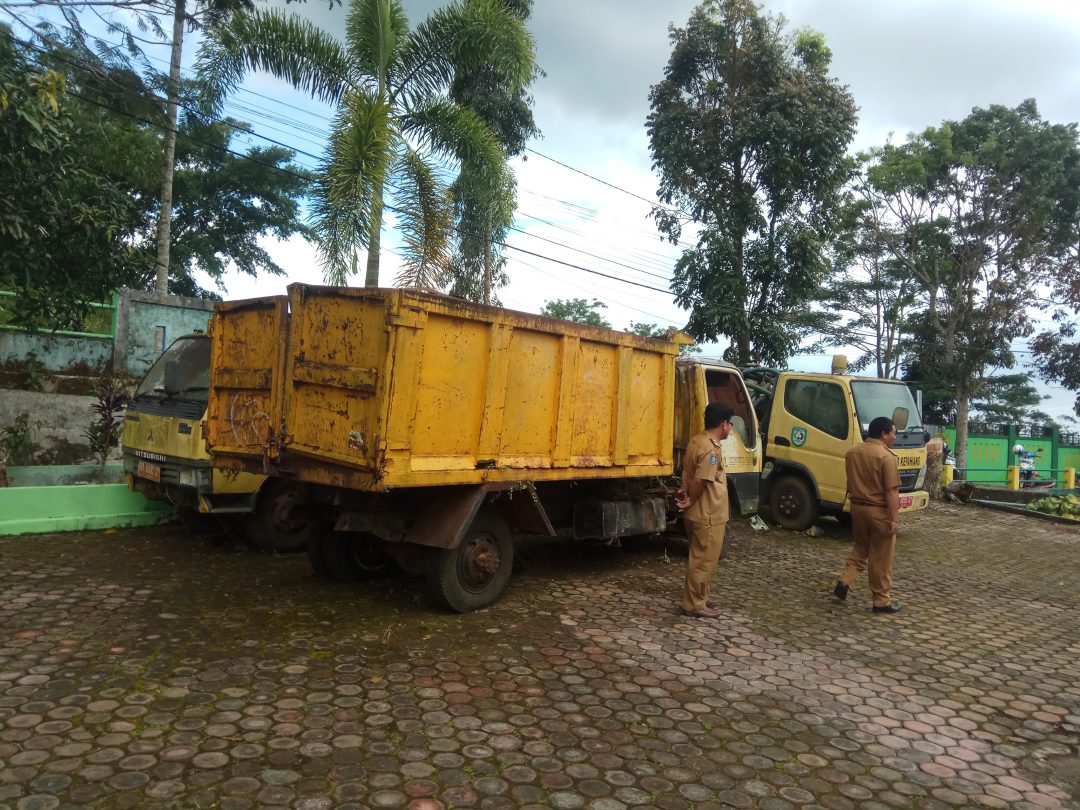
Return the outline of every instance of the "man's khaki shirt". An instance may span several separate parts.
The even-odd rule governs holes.
[[[897,457],[880,440],[870,439],[850,449],[845,453],[845,465],[847,477],[847,489],[853,504],[888,506],[887,494],[890,489],[898,489],[900,485]]]
[[[684,513],[684,518],[688,520],[711,525],[725,523],[729,520],[729,507],[726,476],[723,466],[720,444],[711,434],[704,432],[693,437],[688,444],[683,461],[683,478],[686,485],[692,480],[700,479],[706,484],[701,495]]]

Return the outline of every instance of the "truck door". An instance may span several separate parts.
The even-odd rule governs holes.
[[[821,379],[781,377],[773,404],[769,425],[770,455],[777,460],[789,462],[808,471],[816,483],[820,501],[838,506],[845,501],[846,477],[843,459],[846,451],[862,437],[852,437],[852,404],[846,390],[838,383]]]

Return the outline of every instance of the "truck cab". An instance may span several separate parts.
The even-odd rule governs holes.
[[[205,333],[192,333],[176,339],[150,368],[129,403],[124,418],[121,437],[125,477],[131,490],[141,492],[149,499],[170,501],[188,522],[197,522],[198,515],[212,515],[220,519],[241,518],[245,537],[253,546],[270,551],[294,551],[306,547],[306,524],[291,519],[289,514],[297,494],[282,483],[269,481],[265,475],[214,469],[202,430],[208,404],[212,341]]]
[[[782,527],[797,531],[807,529],[822,513],[842,518],[850,512],[844,457],[848,449],[864,441],[870,420],[878,416],[889,416],[897,426],[897,439],[892,451],[897,458],[901,484],[901,511],[920,509],[928,505],[929,495],[923,490],[926,468],[926,435],[911,391],[902,381],[832,374],[785,372],[756,368],[743,370],[755,398],[755,410],[760,418],[765,450],[762,472],[763,495],[773,519]]]

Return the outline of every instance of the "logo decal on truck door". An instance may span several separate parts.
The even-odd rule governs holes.
[[[792,444],[796,447],[801,447],[806,443],[807,437],[807,429],[802,427],[796,427],[792,429],[791,436]]]

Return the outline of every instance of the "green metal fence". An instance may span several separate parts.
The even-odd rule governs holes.
[[[1080,434],[1072,433],[1062,434],[1058,428],[1018,425],[1000,425],[992,431],[976,429],[969,431],[964,478],[969,481],[1003,486],[1007,484],[1008,467],[1018,463],[1011,449],[1018,444],[1035,454],[1033,468],[1042,480],[1060,480],[1065,470],[1080,468]],[[943,432],[950,447],[955,449],[955,427],[945,427]]]
[[[114,290],[108,303],[88,303],[90,311],[86,318],[80,324],[70,324],[72,328],[53,331],[43,326],[40,331],[45,334],[50,335],[102,338],[114,339],[116,332],[116,324],[118,305],[118,293]],[[11,308],[7,305],[16,298],[16,293],[0,289],[0,330],[11,331],[26,331],[23,327],[11,324]]]

